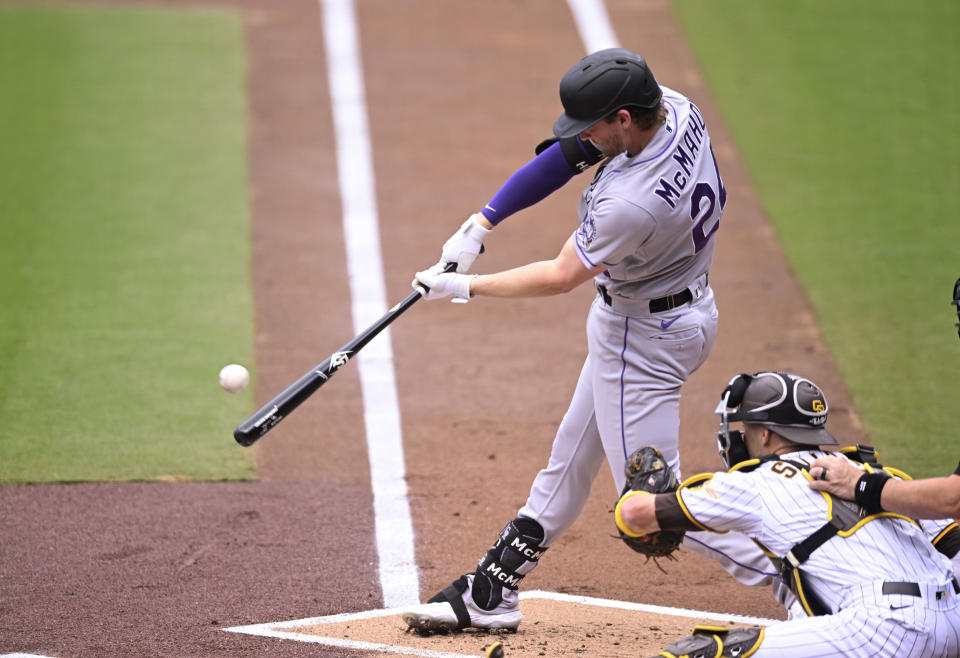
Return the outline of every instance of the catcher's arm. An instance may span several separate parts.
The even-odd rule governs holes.
[[[661,497],[666,498],[672,497],[674,494],[653,494],[643,491],[627,491],[618,501],[615,511],[615,518],[617,526],[621,532],[629,537],[640,537],[661,530],[656,517],[656,499]]]
[[[618,529],[629,537],[640,537],[663,531],[678,532],[682,533],[691,530],[704,530],[704,527],[691,520],[683,510],[675,493],[652,494],[642,491],[628,491],[619,499],[615,511],[615,518]]]

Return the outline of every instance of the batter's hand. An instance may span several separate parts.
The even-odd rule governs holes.
[[[442,267],[438,264],[427,270],[416,273],[412,286],[416,289],[427,288],[423,299],[430,300],[442,299],[448,297],[453,297],[452,301],[464,303],[470,301],[470,284],[475,275],[460,274],[452,272],[444,272]]]
[[[454,235],[449,238],[443,246],[441,258],[438,264],[442,270],[448,263],[457,263],[457,273],[466,273],[482,251],[484,238],[492,229],[486,227],[490,224],[481,213],[474,213],[461,227]]]
[[[816,459],[812,464],[809,471],[814,480],[808,483],[809,487],[819,491],[823,491],[847,500],[854,500],[855,492],[855,485],[859,479],[865,472],[848,459],[835,456],[827,455]]]

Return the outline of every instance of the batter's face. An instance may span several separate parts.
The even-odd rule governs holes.
[[[619,113],[626,111],[621,111],[612,116],[603,119],[580,134],[581,140],[589,140],[600,150],[605,157],[611,157],[619,154],[627,150],[625,128]]]

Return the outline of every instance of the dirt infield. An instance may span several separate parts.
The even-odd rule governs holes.
[[[237,656],[366,655],[357,651],[224,633],[231,626],[381,608],[362,405],[356,368],[349,368],[254,448],[263,480],[258,483],[146,483],[0,487],[0,649],[58,656]],[[444,239],[528,156],[559,113],[555,82],[583,48],[566,6],[553,0],[489,0],[485,2],[363,0],[357,2],[388,298],[396,302],[408,293],[411,274],[434,261]],[[552,436],[566,407],[586,351],[583,326],[592,291],[585,287],[561,298],[518,301],[479,300],[468,305],[420,304],[391,329],[422,595],[429,596],[472,565],[524,501],[534,474],[546,463]],[[258,401],[263,402],[353,335],[319,8],[315,0],[228,3],[243,12],[248,37]],[[729,196],[711,281],[720,311],[720,333],[711,358],[689,383],[682,403],[681,450],[685,475],[718,468],[712,412],[720,389],[737,372],[768,368],[797,370],[823,385],[831,400],[830,428],[850,444],[866,438],[809,309],[757,201],[721,117],[664,0],[606,0],[620,42],[646,56],[660,81],[695,98],[706,117]],[[665,575],[610,538],[613,489],[602,475],[582,516],[524,583],[527,588],[724,613],[783,618],[767,590],[742,587],[711,562],[685,551]],[[576,180],[540,205],[510,219],[490,236],[478,272],[553,256],[575,225],[575,199],[584,181]],[[551,656],[578,652],[578,629],[563,628],[549,638]],[[478,653],[482,643],[470,642],[437,650]]]

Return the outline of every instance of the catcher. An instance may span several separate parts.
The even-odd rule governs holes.
[[[728,472],[694,476],[678,487],[669,469],[656,454],[642,448],[627,461],[629,488],[618,501],[615,513],[617,527],[633,548],[653,556],[670,554],[685,530],[737,531],[752,537],[767,553],[810,616],[777,623],[765,628],[700,627],[659,654],[666,657],[711,656],[799,657],[804,656],[960,656],[960,589],[949,559],[958,549],[960,533],[955,522],[918,522],[893,512],[868,513],[859,506],[808,488],[810,463],[824,453],[818,446],[837,446],[837,440],[825,429],[828,407],[822,391],[813,382],[789,373],[765,372],[737,375],[724,390],[717,412],[721,419],[717,445]],[[871,461],[872,450],[844,451]],[[743,430],[730,430],[730,422],[743,422]]]

